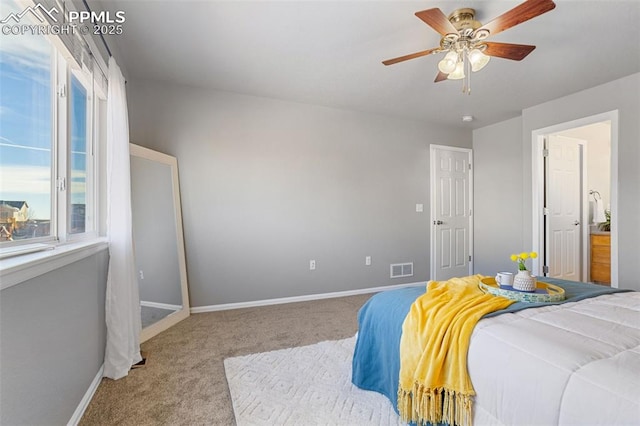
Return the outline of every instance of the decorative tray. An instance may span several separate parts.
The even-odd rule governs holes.
[[[552,284],[538,281],[536,290],[532,292],[525,292],[513,289],[511,286],[499,286],[493,277],[482,278],[480,284],[480,289],[488,293],[527,303],[554,302],[565,300],[565,293],[563,288]]]

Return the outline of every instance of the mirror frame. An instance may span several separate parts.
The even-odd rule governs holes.
[[[130,142],[130,156],[133,156],[166,165],[170,166],[172,177],[172,190],[174,206],[174,215],[176,220],[175,227],[181,290],[182,298],[182,309],[170,314],[156,322],[142,329],[140,336],[140,343],[144,342],[154,336],[176,324],[190,315],[190,311],[184,242],[180,196],[177,159],[175,157],[134,144]]]

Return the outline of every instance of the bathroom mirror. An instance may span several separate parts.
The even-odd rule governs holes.
[[[133,234],[140,297],[142,328],[140,339],[142,343],[189,316],[189,304],[179,188],[177,158],[130,143],[131,185]]]

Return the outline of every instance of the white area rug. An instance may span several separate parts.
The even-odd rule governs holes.
[[[256,425],[398,425],[402,424],[387,398],[375,392],[361,390],[351,383],[351,364],[355,341],[354,337],[343,340],[327,341],[312,345],[225,359],[224,364],[231,395],[237,426]]]

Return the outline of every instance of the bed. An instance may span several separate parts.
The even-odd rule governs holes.
[[[473,425],[640,425],[640,293],[621,291],[591,284],[544,279],[565,289],[567,302],[558,304],[527,304],[519,302],[502,311],[491,313],[478,322],[472,334],[468,355],[467,367],[477,395],[474,402]],[[359,328],[353,360],[352,381],[357,387],[384,394],[396,409],[399,369],[399,347],[403,321],[412,303],[425,292],[425,286],[392,290],[374,295],[361,309],[358,316]]]

